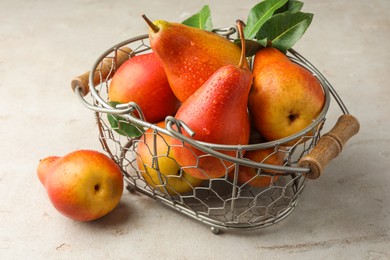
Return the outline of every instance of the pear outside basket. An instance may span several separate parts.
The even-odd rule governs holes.
[[[85,106],[95,112],[100,141],[104,150],[120,166],[129,190],[140,192],[183,214],[206,224],[216,233],[228,229],[253,229],[271,225],[283,219],[293,211],[308,180],[318,178],[329,161],[338,155],[348,139],[358,132],[359,122],[351,115],[332,86],[318,70],[296,51],[289,50],[288,55],[292,61],[309,70],[321,83],[326,99],[322,112],[307,128],[292,136],[277,141],[246,145],[223,145],[200,142],[183,135],[181,131],[190,131],[183,122],[179,122],[173,117],[166,117],[166,127],[162,128],[145,121],[139,106],[133,102],[112,106],[107,97],[110,80],[119,66],[125,61],[133,56],[151,51],[147,35],[141,35],[115,45],[102,54],[92,66],[91,73],[87,72],[71,81],[72,88]],[[120,125],[132,124],[145,130],[151,128],[155,137],[165,134],[181,140],[185,147],[194,147],[204,152],[206,156],[214,156],[224,162],[232,162],[232,166],[226,167],[225,176],[204,181],[201,185],[192,187],[190,191],[183,194],[171,192],[169,178],[178,178],[177,172],[170,176],[164,176],[160,173],[158,162],[147,166],[156,169],[160,181],[152,186],[145,181],[142,174],[148,174],[137,167],[137,159],[142,161],[136,150],[143,137],[131,138],[119,133],[107,119],[111,116]],[[248,150],[271,149],[272,153],[283,153],[284,163],[280,166],[245,159],[242,155]],[[249,167],[255,169],[257,175],[270,180],[262,187],[252,187],[249,182],[240,183],[236,180],[241,167]],[[330,104],[331,97],[335,99],[342,113],[334,127],[327,133],[323,135],[321,133]],[[233,41],[238,36],[235,26],[213,31]],[[220,151],[233,150],[237,156],[228,156]],[[181,167],[179,173],[183,174],[185,168]],[[149,149],[155,159],[154,149]]]

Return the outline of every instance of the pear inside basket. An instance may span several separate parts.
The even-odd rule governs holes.
[[[217,233],[222,229],[254,229],[274,224],[289,215],[295,207],[308,179],[316,179],[321,175],[327,163],[337,156],[348,139],[358,132],[359,126],[358,121],[350,115],[334,89],[319,71],[301,55],[290,47],[285,54],[272,48],[265,47],[253,56],[247,54],[243,31],[239,20],[236,27],[224,28],[205,33],[216,46],[220,40],[230,48],[227,53],[238,52],[234,59],[238,66],[231,65],[223,66],[202,82],[198,89],[190,90],[203,76],[202,67],[197,67],[198,58],[188,59],[188,53],[178,47],[170,50],[167,60],[180,61],[181,67],[157,65],[155,50],[161,47],[151,43],[150,35],[143,35],[129,39],[114,46],[101,55],[92,67],[91,73],[86,73],[72,81],[72,87],[86,107],[95,111],[100,141],[103,148],[120,167],[129,190],[140,192],[185,215],[210,226],[212,231]],[[272,95],[261,99],[257,85],[289,84],[291,71],[305,78],[306,91],[294,90],[283,98],[276,102]],[[145,88],[128,100],[122,99],[123,93],[134,93],[120,88],[128,78],[138,73],[140,81],[153,79],[149,85],[166,88],[159,92],[156,88]],[[321,134],[332,95],[335,99],[343,113],[331,131],[325,134]],[[151,27],[150,33],[158,35],[159,27],[166,26],[166,22],[160,21],[153,23],[144,17]],[[126,64],[137,64],[131,73],[123,72]],[[197,47],[202,44],[193,39],[188,46]],[[202,62],[213,63],[213,59],[204,55]],[[305,105],[308,116],[296,110]],[[284,110],[284,114],[278,122],[276,112]],[[279,66],[272,70],[267,68],[278,62]],[[133,91],[142,84],[130,84]],[[165,78],[168,74],[175,84]],[[139,67],[143,62],[147,62],[147,66]],[[179,73],[187,69],[187,75]],[[176,25],[179,31],[183,25]],[[255,60],[260,56],[260,64]],[[271,75],[263,75],[264,70]],[[271,91],[274,95],[278,95],[277,91]]]
[[[90,89],[91,102],[95,108],[100,141],[104,149],[121,167],[129,189],[135,190],[147,195],[176,210],[216,228],[244,227],[249,228],[263,227],[275,223],[287,216],[295,207],[307,180],[304,175],[307,169],[298,167],[297,163],[301,157],[305,155],[316,145],[329,103],[329,93],[326,82],[320,79],[327,101],[319,117],[308,127],[293,136],[272,142],[256,142],[260,140],[256,133],[251,134],[252,145],[223,145],[200,142],[181,134],[187,130],[176,122],[174,117],[167,117],[164,123],[154,124],[145,121],[141,108],[135,103],[121,104],[117,105],[110,102],[108,95],[111,79],[119,66],[116,62],[124,57],[130,59],[138,55],[151,52],[148,37],[144,35],[115,46],[104,54],[94,66],[96,85]],[[179,148],[193,155],[193,164],[182,166],[177,163],[172,151]],[[217,177],[212,177],[199,166],[209,163],[221,170]],[[291,60],[311,70],[311,66],[292,54]],[[197,174],[203,174],[204,178],[198,179],[186,173],[197,170]],[[180,141],[172,145],[172,138]],[[224,33],[231,31],[228,27]]]

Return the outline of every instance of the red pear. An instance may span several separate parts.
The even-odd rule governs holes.
[[[106,155],[94,150],[77,150],[62,156],[50,156],[40,160],[37,170],[37,174],[39,179],[46,189],[49,198],[53,206],[62,214],[72,219],[79,221],[89,221],[97,219],[111,212],[118,204],[122,195],[123,189],[123,178],[121,170],[117,164]]]
[[[247,65],[245,57],[245,41],[242,40],[242,48],[241,59],[239,65],[227,65],[220,68],[192,95],[185,101],[179,109],[175,117],[188,125],[195,133],[193,139],[205,142],[230,145],[244,145],[249,143],[250,125],[249,116],[247,110],[247,102],[250,89],[252,82],[252,74]],[[208,155],[201,151],[187,144],[181,147],[181,142],[174,138],[172,142],[172,147],[176,161],[182,166],[184,170],[194,177],[201,179],[206,179],[224,176],[231,168],[232,162],[224,161],[218,158]],[[236,156],[236,151],[219,151],[225,154],[232,156]],[[241,23],[239,27],[241,39],[243,39],[242,32]]]
[[[152,49],[160,59],[166,72],[171,87],[174,93],[182,103],[201,86],[216,70],[225,65],[230,64],[237,65],[240,59],[240,48],[232,42],[225,38],[215,33],[181,24],[159,20],[152,22],[144,15],[143,16],[150,28],[149,33],[150,44]]]
[[[174,115],[179,107],[180,103],[173,93],[168,82],[167,76],[161,63],[154,53],[147,53],[132,57],[120,66],[112,78],[108,92],[109,100],[113,102],[126,103],[132,101],[138,104],[141,108],[147,121],[153,123],[159,122],[169,115]]]

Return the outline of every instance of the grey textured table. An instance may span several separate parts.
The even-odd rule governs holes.
[[[341,155],[330,164],[320,179],[309,182],[295,211],[280,223],[260,230],[248,232],[227,232],[215,236],[206,226],[172,211],[143,195],[125,192],[118,208],[106,217],[92,223],[78,223],[63,217],[53,208],[36,176],[36,169],[39,159],[51,155],[61,155],[80,148],[102,150],[92,112],[82,106],[70,88],[70,79],[89,69],[98,56],[109,47],[125,39],[145,33],[146,25],[139,15],[144,12],[152,19],[182,20],[208,2],[211,8],[215,27],[222,27],[232,23],[238,18],[245,19],[247,12],[257,1],[163,1],[40,1],[2,0],[0,11],[0,134],[1,138],[0,161],[0,258],[6,259],[209,259],[390,259],[390,223],[390,151],[389,89],[390,54],[388,46],[390,39],[390,4],[389,0],[357,1],[306,1],[304,11],[316,13],[312,25],[295,48],[320,69],[337,90],[351,112],[361,120],[361,132],[350,141]],[[340,112],[336,109],[329,111],[329,122],[334,121]]]

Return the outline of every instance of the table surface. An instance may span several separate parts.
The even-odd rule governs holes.
[[[210,5],[214,27],[230,25],[238,18],[245,20],[248,11],[257,1],[196,1],[92,1],[4,0],[0,9],[0,111],[1,133],[0,176],[0,255],[2,259],[50,258],[107,259],[264,259],[280,258],[287,259],[390,259],[390,176],[389,89],[390,53],[388,48],[390,40],[390,0],[362,1],[315,0],[306,1],[303,11],[315,13],[312,24],[304,36],[294,47],[316,66],[333,85],[349,109],[361,122],[360,132],[347,145],[341,155],[332,161],[321,178],[308,182],[297,207],[286,219],[269,227],[248,232],[225,232],[216,236],[204,225],[177,213],[140,194],[124,193],[118,208],[102,219],[87,223],[76,222],[62,216],[51,205],[36,175],[36,170],[39,160],[50,155],[62,155],[78,149],[92,149],[102,151],[99,141],[93,113],[82,105],[70,88],[70,80],[75,76],[90,69],[93,63],[102,52],[118,42],[146,32],[146,26],[139,14],[146,13],[150,18],[182,21],[205,4]],[[341,114],[337,107],[329,112],[329,122],[333,121]]]

